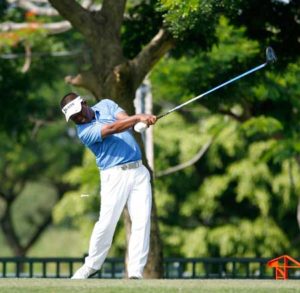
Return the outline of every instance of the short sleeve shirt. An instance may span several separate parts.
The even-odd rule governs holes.
[[[131,130],[127,130],[120,133],[109,135],[104,138],[101,137],[101,129],[103,125],[112,123],[117,120],[116,116],[119,112],[123,112],[124,110],[111,100],[105,98],[91,108],[95,113],[95,117],[91,122],[79,125],[77,125],[77,132],[78,136],[84,145],[85,145],[93,152],[96,157],[96,165],[102,170],[126,163],[139,160],[141,159],[141,152],[139,146],[134,138]]]

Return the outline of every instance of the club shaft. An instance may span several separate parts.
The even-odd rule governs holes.
[[[191,99],[184,103],[179,105],[163,114],[157,116],[157,119],[159,119],[181,108],[213,92],[231,83],[248,75],[265,67],[268,63],[264,63],[246,72],[227,81],[205,92]]]

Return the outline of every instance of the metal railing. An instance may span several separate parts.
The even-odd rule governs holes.
[[[251,279],[274,279],[274,271],[266,266],[270,258],[164,258],[164,277],[170,279],[174,278],[187,279],[204,279],[215,278],[220,279],[224,278]],[[0,257],[0,278],[70,278],[77,269],[82,265],[84,258],[58,257],[47,257],[43,258],[31,257]],[[93,278],[125,278],[124,258],[107,258],[101,269]],[[289,270],[289,279],[300,279],[300,270]]]

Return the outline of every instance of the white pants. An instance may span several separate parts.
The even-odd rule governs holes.
[[[150,228],[150,221],[152,196],[149,171],[143,165],[135,169],[123,170],[119,167],[114,167],[100,172],[101,178],[101,197],[100,216],[94,227],[90,240],[89,253],[85,260],[87,266],[97,270],[101,268],[110,248],[117,223],[126,204],[128,208],[129,213],[132,224],[128,250],[128,277],[142,277],[143,270],[146,264],[149,250]]]

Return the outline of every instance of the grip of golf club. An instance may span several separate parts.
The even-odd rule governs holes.
[[[143,133],[147,128],[148,127],[146,123],[142,122],[139,122],[134,125],[134,130],[139,133]]]

